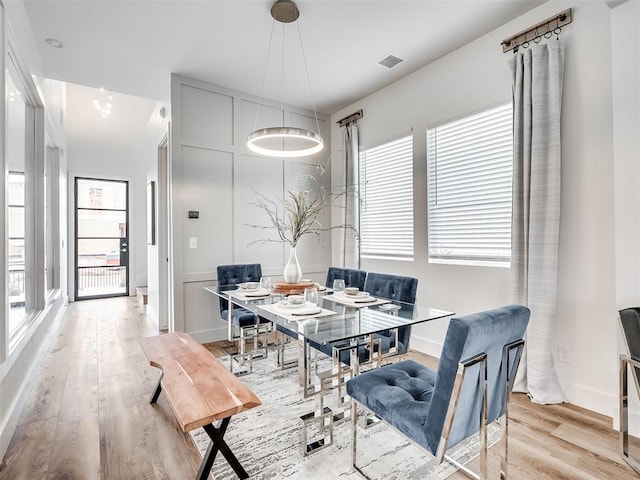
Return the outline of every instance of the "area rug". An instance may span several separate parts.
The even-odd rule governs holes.
[[[240,377],[262,401],[261,406],[233,416],[224,438],[252,479],[323,480],[335,479],[358,480],[363,478],[351,468],[351,422],[344,422],[334,428],[334,445],[305,457],[301,455],[300,448],[302,423],[300,416],[312,411],[316,402],[314,398],[303,399],[297,381],[297,369],[280,370],[275,367],[273,357],[254,362],[254,372]],[[452,474],[456,470],[444,461],[441,465],[423,450],[410,442],[387,425],[381,422],[364,430],[358,427],[358,465],[371,478],[389,480],[441,480]],[[475,437],[460,444],[449,452],[450,456],[460,463],[465,463],[477,455],[479,442]],[[237,477],[222,455],[218,454],[212,469],[213,478],[217,480],[235,480]],[[192,436],[202,456],[211,441],[202,429],[192,431]],[[493,444],[499,437],[498,428],[491,428],[488,443]]]

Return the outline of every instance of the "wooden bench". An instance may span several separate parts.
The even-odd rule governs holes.
[[[141,344],[152,366],[159,368],[162,372],[157,386],[150,399],[151,404],[156,402],[163,389],[180,426],[185,433],[202,426],[211,440],[196,478],[203,480],[207,478],[219,450],[239,477],[246,480],[248,475],[223,438],[232,415],[260,405],[260,401],[252,391],[218,361],[207,349],[185,333],[177,332],[142,339]],[[215,422],[221,422],[215,427]]]

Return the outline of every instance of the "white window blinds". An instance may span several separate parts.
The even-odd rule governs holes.
[[[413,259],[413,161],[412,135],[360,152],[360,180],[361,210],[360,221],[361,255],[367,257]]]
[[[512,147],[512,106],[509,104],[427,130],[428,189],[428,236],[430,260],[457,263],[478,262],[509,263],[511,254]]]

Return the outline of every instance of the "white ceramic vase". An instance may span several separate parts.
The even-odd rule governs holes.
[[[296,250],[296,246],[291,246],[289,258],[284,268],[283,276],[285,282],[290,283],[298,283],[302,278],[302,270],[297,258]]]

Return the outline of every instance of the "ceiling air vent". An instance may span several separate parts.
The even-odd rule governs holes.
[[[404,60],[393,55],[388,55],[388,56],[379,61],[378,63],[388,68],[392,68]]]

